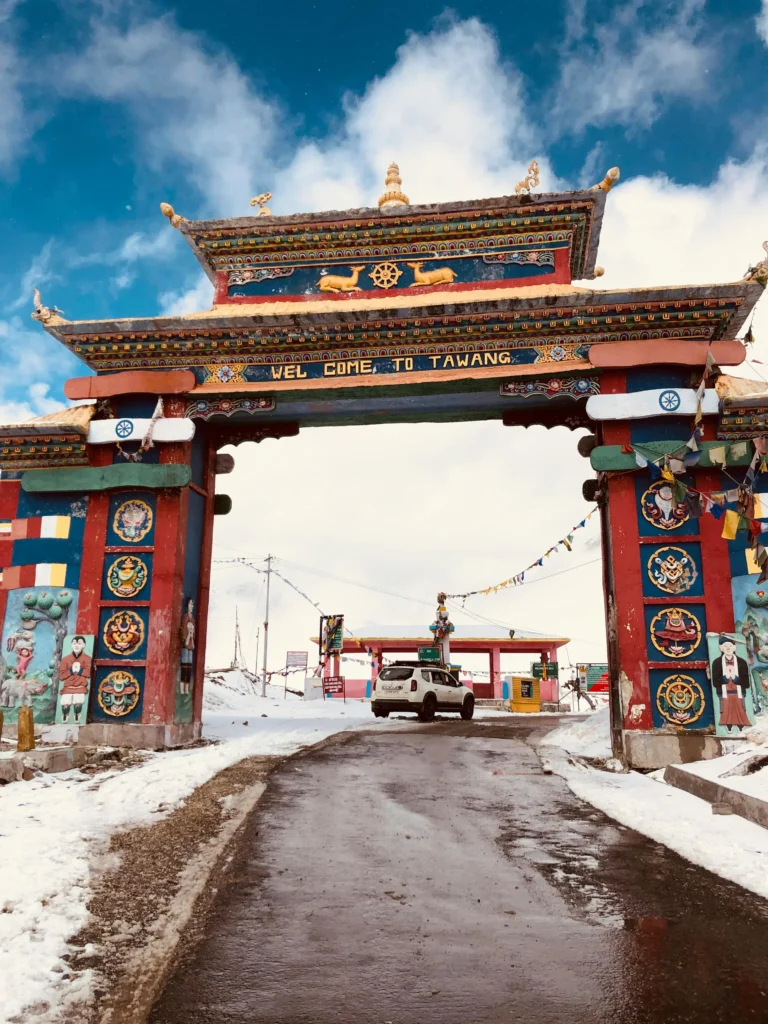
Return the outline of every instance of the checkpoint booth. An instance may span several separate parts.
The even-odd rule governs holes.
[[[532,676],[511,676],[511,693],[509,705],[511,711],[517,713],[536,713],[541,711],[541,680]]]

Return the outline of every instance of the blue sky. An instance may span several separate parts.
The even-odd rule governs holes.
[[[600,253],[606,287],[734,280],[760,258],[768,229],[768,10],[756,0],[693,0],[602,3],[580,0],[395,4],[325,2],[165,4],[127,0],[0,0],[0,336],[6,372],[0,380],[0,418],[9,421],[53,409],[62,399],[62,383],[83,368],[29,318],[33,285],[72,320],[208,308],[212,292],[183,241],[158,212],[164,199],[187,217],[248,215],[250,196],[270,189],[276,214],[374,204],[389,160],[399,160],[405,190],[415,203],[510,193],[534,156],[541,162],[543,190],[591,185],[617,164],[623,177],[608,199]],[[456,580],[439,583],[460,590],[511,575],[583,516],[580,488],[585,466],[577,458],[557,473],[558,500],[525,516],[512,533],[502,514],[454,565]],[[519,487],[536,488],[542,461],[575,449],[575,437],[564,431],[500,431],[495,424],[457,425],[453,450],[457,486],[485,487],[495,508],[509,501],[509,480],[475,481],[477,450],[515,464]],[[335,563],[341,574],[432,597],[440,559],[425,556],[406,587],[398,558],[435,547],[434,523],[373,553],[362,532]],[[496,616],[531,628],[546,615],[565,630],[601,641],[599,574],[587,584],[598,613],[579,608],[586,584],[532,587],[520,620],[515,595],[494,606]],[[413,447],[416,428],[345,428],[344,449],[353,458]],[[318,564],[312,546],[301,549],[302,526],[280,514],[264,526],[253,554],[270,548],[307,564]],[[253,484],[237,473],[231,478],[237,505],[228,523],[230,545],[247,535]],[[308,481],[323,431],[292,442],[291,472]],[[285,459],[260,449],[238,448],[237,462],[279,478]],[[361,616],[408,622],[405,608],[359,604]],[[359,479],[347,494],[341,480],[328,514],[362,500]],[[768,315],[761,309],[755,320],[759,356],[768,362]],[[443,429],[426,427],[419,473]],[[302,621],[300,633],[283,639],[294,646],[307,633]],[[379,513],[372,507],[358,518],[372,523]],[[247,584],[231,583],[246,602]]]
[[[374,7],[356,3],[216,4],[189,2],[179,5],[83,0],[0,0],[0,87],[6,101],[0,115],[0,215],[4,239],[0,260],[0,330],[12,353],[17,338],[51,399],[60,398],[61,373],[51,344],[29,346],[28,299],[34,283],[72,319],[147,314],[188,304],[208,305],[194,261],[157,213],[160,200],[169,200],[187,217],[248,214],[250,195],[270,188],[276,213],[374,202],[389,158],[399,159],[407,190],[415,202],[511,191],[518,172],[535,154],[545,168],[542,188],[593,183],[609,165],[620,164],[626,179],[664,177],[681,185],[710,186],[728,160],[751,162],[763,144],[766,124],[768,19],[755,2],[725,0],[612,4],[567,0],[539,5],[475,1]],[[0,401],[23,402],[35,373],[25,373],[3,386]]]

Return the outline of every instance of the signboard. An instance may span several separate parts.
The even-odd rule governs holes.
[[[418,649],[418,659],[421,661],[434,662],[439,663],[441,659],[441,653],[439,648],[432,646],[428,647],[422,647]]]
[[[345,697],[345,678],[340,676],[329,676],[323,678],[323,691],[325,695],[332,695],[340,693]]]
[[[330,615],[328,616],[321,616],[320,629],[320,651],[321,657],[330,654],[339,653],[343,650],[344,630],[344,615]]]
[[[534,695],[534,684],[532,680],[526,680],[522,679],[520,683],[520,697],[523,699],[531,699]]]
[[[608,663],[579,663],[577,666],[577,677],[582,690],[586,690],[591,689],[608,670]]]
[[[308,665],[308,652],[304,651],[288,651],[286,655],[286,660],[285,664],[287,669],[306,669]]]
[[[547,679],[558,679],[558,662],[548,662],[546,675]],[[543,679],[543,663],[539,661],[533,663],[531,669],[531,674],[535,679]]]

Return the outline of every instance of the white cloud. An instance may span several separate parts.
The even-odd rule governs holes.
[[[252,85],[229,55],[213,48],[203,37],[180,29],[170,16],[134,22],[124,30],[109,15],[94,16],[92,40],[82,53],[61,60],[59,90],[78,96],[91,96],[125,106],[140,132],[142,151],[152,170],[171,173],[170,181],[177,181],[180,167],[213,213],[231,215],[243,210],[263,179],[267,156],[275,138],[276,107],[257,94]]]
[[[24,74],[22,61],[17,48],[13,27],[12,17],[19,0],[0,0],[0,168],[9,167],[26,140],[30,126],[30,119],[24,108],[22,89]]]
[[[211,308],[213,301],[213,289],[211,283],[205,275],[200,274],[194,283],[177,291],[170,291],[163,293],[159,296],[160,314],[164,316],[174,316],[186,313],[203,311]]]
[[[33,288],[43,289],[46,284],[57,279],[56,269],[52,265],[52,259],[54,240],[50,238],[32,259],[28,268],[22,276],[17,298],[7,307],[12,311],[16,311],[25,307],[31,311],[33,307]]]
[[[602,230],[598,262],[604,265],[606,272],[599,287],[647,287],[664,284],[707,283],[740,280],[749,267],[763,258],[762,241],[768,237],[768,150],[759,149],[743,163],[728,160],[720,169],[714,181],[706,186],[675,183],[664,176],[634,178],[619,184],[609,194]],[[755,315],[755,334],[760,342],[760,358],[768,359],[768,302],[762,300]]]
[[[521,73],[513,66],[502,62],[494,32],[475,17],[461,21],[446,15],[428,35],[410,34],[398,51],[393,65],[383,76],[372,81],[361,96],[347,95],[343,128],[323,143],[314,140],[300,146],[290,166],[277,177],[276,193],[291,210],[347,208],[358,203],[372,206],[383,190],[384,174],[392,159],[399,163],[404,190],[414,204],[511,193],[533,157],[538,156],[542,167],[542,187],[553,187],[553,177],[531,114]]]
[[[765,44],[768,45],[768,0],[762,0],[761,9],[756,18],[756,31]]]
[[[619,123],[629,130],[649,127],[658,116],[665,101],[676,99],[699,100],[706,96],[709,70],[715,66],[716,47],[703,33],[701,15],[705,0],[636,0],[610,9],[610,20],[595,25],[590,39],[585,31],[583,0],[578,0],[571,8],[571,18],[560,62],[559,79],[552,101],[551,122],[559,134],[577,133],[589,125],[600,126]]]

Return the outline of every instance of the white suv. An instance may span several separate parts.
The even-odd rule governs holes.
[[[417,712],[421,721],[431,721],[437,712],[457,712],[467,721],[473,717],[475,699],[472,691],[459,682],[452,674],[427,662],[397,662],[382,669],[374,683],[371,704],[375,717],[386,717],[393,711]]]

